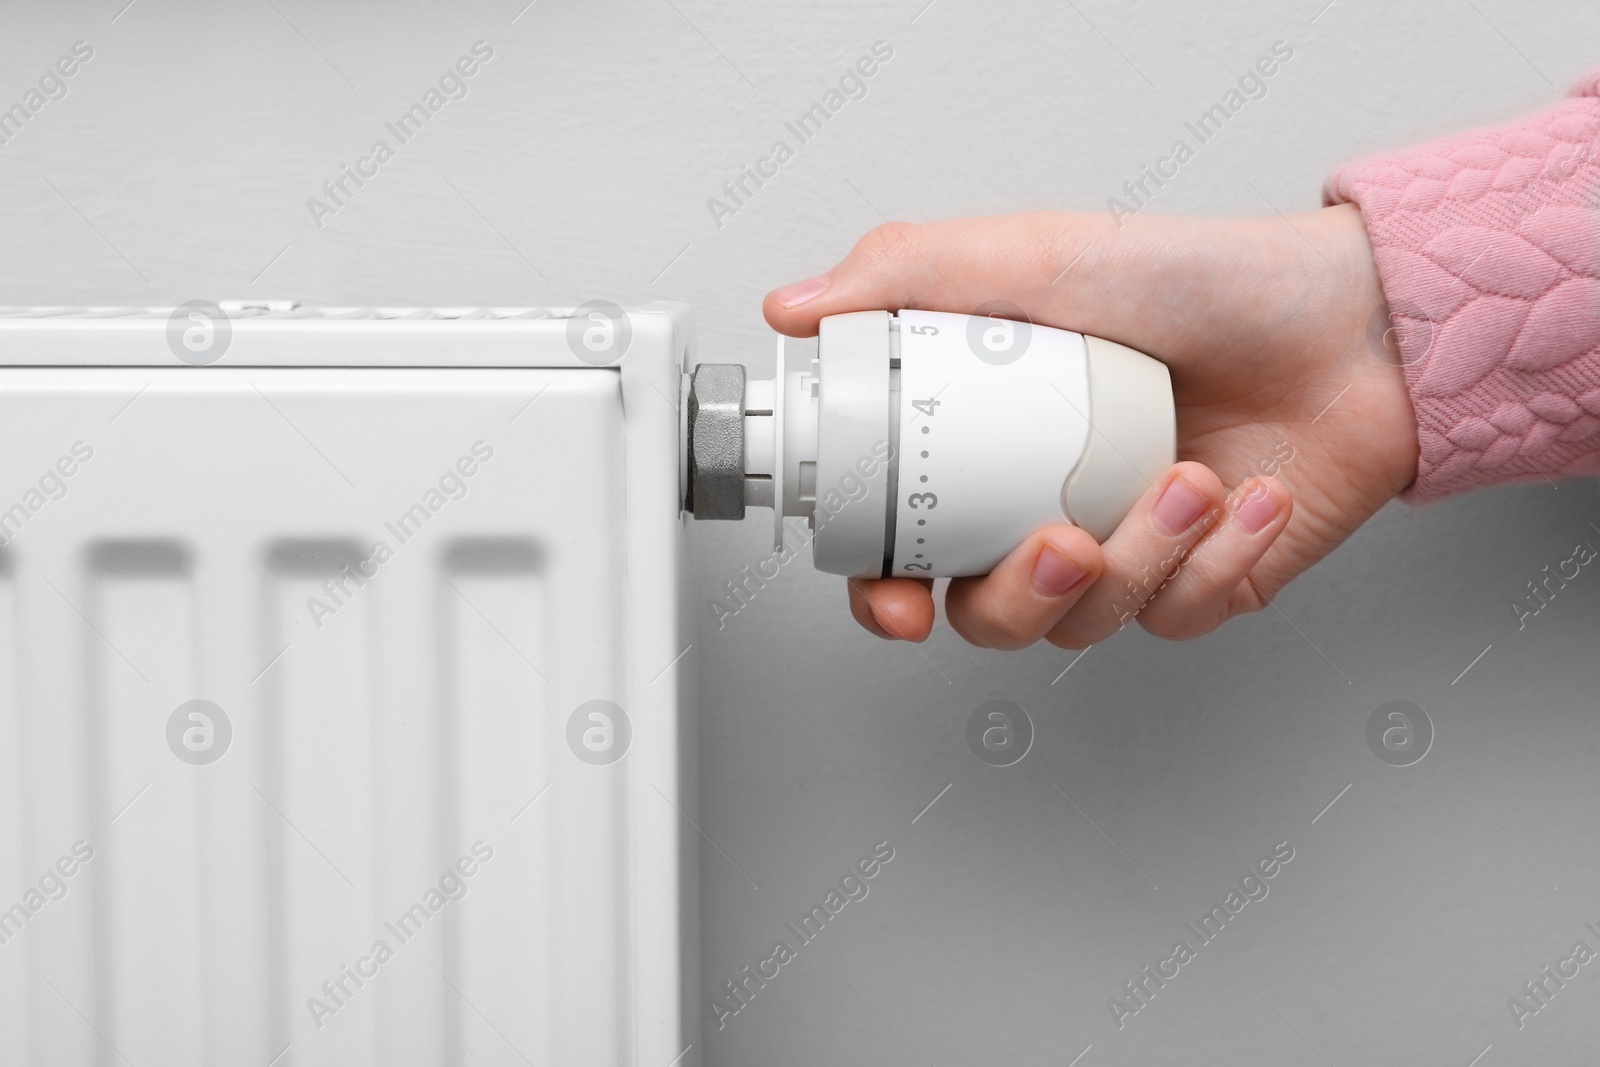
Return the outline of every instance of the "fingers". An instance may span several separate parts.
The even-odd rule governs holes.
[[[1274,479],[1251,479],[1228,496],[1223,517],[1183,561],[1181,566],[1138,616],[1139,621],[1151,634],[1172,639],[1191,639],[1209,632],[1233,616],[1265,607],[1266,601],[1247,577],[1288,524],[1293,504],[1283,484]]]
[[[1102,547],[1080,528],[1053,525],[1033,534],[986,576],[952,580],[945,598],[951,627],[973,645],[1006,650],[1025,648],[1042,637],[1062,648],[1085,649],[1135,621],[1157,636],[1176,640],[1203,636],[1234,615],[1263,608],[1266,602],[1248,576],[1288,525],[1293,505],[1285,485],[1273,478],[1252,479],[1228,494],[1213,471],[1196,462],[1178,463],[1154,483]],[[850,580],[850,608],[858,623],[880,637],[921,642],[930,634],[935,614],[930,579]]]
[[[1014,650],[1030,646],[1051,630],[1100,575],[1102,567],[1102,552],[1091,535],[1076,527],[1057,525],[1036,532],[1013,551],[988,576],[952,580],[946,595],[946,611],[952,627],[971,644],[995,649]]]
[[[1102,547],[1104,568],[1101,576],[1045,636],[1053,645],[1080,650],[1103,639],[1140,617],[1167,579],[1176,574],[1184,557],[1221,519],[1226,492],[1216,474],[1201,464],[1183,461],[1171,468],[1150,487]]]
[[[932,581],[928,579],[890,578],[877,580],[849,579],[847,584],[851,613],[858,623],[871,632],[884,639],[920,642],[929,636],[934,621],[935,611],[931,593]]]
[[[1001,296],[1017,302],[1031,319],[1050,319],[1053,309],[1046,298],[1058,299],[1063,291],[1049,284],[1097,239],[1115,231],[1099,217],[1036,213],[992,218],[962,219],[923,224],[890,222],[864,235],[842,262],[824,274],[776,289],[766,297],[762,308],[772,328],[792,336],[813,336],[823,316],[858,310],[921,308],[967,312]]]

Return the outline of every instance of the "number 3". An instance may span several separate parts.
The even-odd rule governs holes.
[[[933,493],[917,493],[909,496],[907,500],[908,506],[914,509],[924,508],[924,502],[927,509],[936,508],[938,501],[937,495]]]

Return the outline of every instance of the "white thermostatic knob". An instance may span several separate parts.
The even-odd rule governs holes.
[[[910,310],[845,313],[821,320],[817,356],[805,370],[788,370],[780,338],[776,378],[748,381],[739,365],[700,364],[689,383],[685,422],[687,508],[701,518],[742,518],[745,505],[772,507],[780,548],[784,516],[804,516],[812,526],[814,560],[818,569],[852,577],[946,577],[985,574],[1030,533],[1050,523],[1073,523],[1103,541],[1175,456],[1175,418],[1169,373],[1160,362],[1117,343],[1013,319]]]

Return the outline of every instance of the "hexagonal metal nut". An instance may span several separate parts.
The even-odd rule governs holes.
[[[744,422],[745,367],[737,364],[702,364],[693,373],[688,400],[688,509],[699,519],[742,519],[745,513]]]

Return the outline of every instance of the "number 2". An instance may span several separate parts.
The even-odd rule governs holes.
[[[904,565],[902,570],[911,571],[931,571],[933,565],[929,563],[920,563],[912,562]]]

